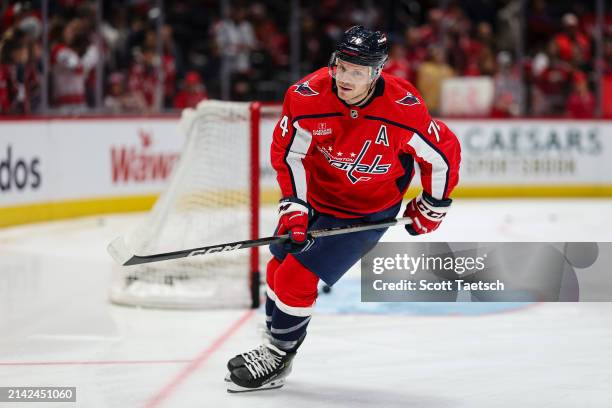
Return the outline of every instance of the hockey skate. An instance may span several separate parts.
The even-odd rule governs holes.
[[[250,359],[250,353],[253,351],[245,353],[236,355],[228,361],[227,366],[229,371],[225,378],[226,383],[230,381],[230,374],[233,370],[246,364],[247,359]],[[274,341],[272,336],[270,332],[265,325],[258,325],[258,331],[260,336],[264,344],[273,343]],[[297,344],[295,348],[297,349],[303,342],[305,338],[305,335],[299,339]]]
[[[239,354],[229,360],[227,364],[227,367],[229,371],[225,378],[225,381],[230,381],[229,377],[232,370],[245,365],[246,359],[250,358],[249,352],[247,353]],[[270,332],[265,325],[259,325],[258,330],[261,340],[265,343],[272,343],[273,339]]]
[[[271,344],[267,343],[262,345],[255,349],[232,358],[228,363],[228,368],[230,372],[226,377],[227,391],[231,393],[248,392],[279,388],[283,386],[286,378],[290,373],[292,361],[296,353],[283,351]]]

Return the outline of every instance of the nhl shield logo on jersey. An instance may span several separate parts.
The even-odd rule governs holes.
[[[396,101],[396,103],[401,104],[401,105],[412,106],[420,103],[419,99],[411,93],[409,92],[408,91],[406,96]]]
[[[309,84],[310,80],[308,80],[301,83],[295,85],[294,93],[295,92],[296,92],[304,96],[314,96],[319,94],[319,93],[312,89]]]

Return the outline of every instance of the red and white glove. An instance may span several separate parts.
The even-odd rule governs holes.
[[[279,203],[278,210],[279,219],[276,234],[277,235],[289,234],[289,239],[282,243],[283,247],[286,251],[291,253],[302,252],[308,250],[314,242],[314,238],[308,236],[307,232],[309,219],[311,211],[307,203],[295,197],[283,198]]]
[[[412,219],[412,224],[405,224],[406,230],[412,235],[419,235],[431,232],[438,228],[447,212],[452,202],[450,198],[439,200],[434,198],[424,191],[419,196],[411,200],[407,205],[403,216]]]

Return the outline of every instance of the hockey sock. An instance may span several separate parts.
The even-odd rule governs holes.
[[[290,352],[297,350],[306,333],[306,329],[311,317],[313,308],[317,295],[317,285],[320,278],[297,261],[292,255],[288,255],[274,272],[274,284],[272,289],[269,284],[267,291],[268,298],[274,302],[270,330],[273,344],[280,349]]]
[[[285,313],[277,307],[273,310],[271,326],[272,343],[283,350],[289,352],[295,352],[302,342],[306,335],[306,330],[312,316],[295,316]]]
[[[274,287],[274,278],[276,270],[280,267],[281,261],[274,257],[270,259],[267,265],[266,272],[266,282],[268,287],[266,293],[265,309],[266,319],[266,325],[268,332],[270,331],[273,311],[275,306],[274,304],[274,300],[276,297],[273,291]]]
[[[273,312],[275,308],[275,304],[273,300],[266,294],[265,306],[266,322],[266,326],[269,332],[271,329]]]

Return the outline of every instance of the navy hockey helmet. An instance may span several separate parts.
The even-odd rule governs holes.
[[[335,65],[338,59],[355,64],[371,67],[371,77],[373,79],[379,76],[383,66],[388,58],[388,42],[385,34],[378,31],[372,31],[359,25],[350,28],[344,32],[341,39],[336,46],[336,50],[332,55],[330,62],[330,66]]]

